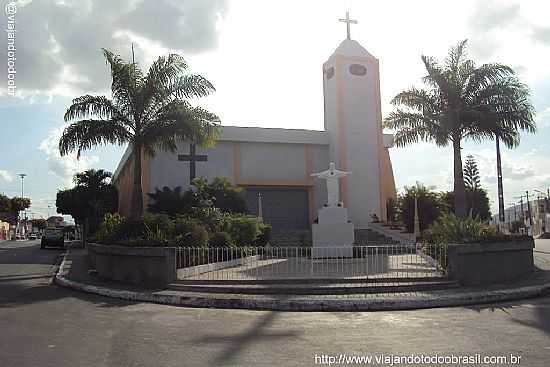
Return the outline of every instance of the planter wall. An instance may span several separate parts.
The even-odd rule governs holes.
[[[533,254],[534,240],[528,240],[486,243],[454,244],[448,245],[448,262],[447,269],[448,277],[453,280],[457,280],[462,285],[481,285],[511,282],[525,278],[532,274],[534,270]]]
[[[164,287],[169,283],[176,279],[176,248],[172,247],[132,247],[104,245],[88,243],[88,253],[92,264],[101,278],[139,285],[143,285],[153,287]]]

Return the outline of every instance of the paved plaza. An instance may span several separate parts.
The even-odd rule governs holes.
[[[326,258],[290,257],[247,261],[244,265],[194,274],[186,279],[242,280],[298,279],[353,278],[393,278],[438,277],[442,276],[432,259],[420,254],[404,254],[398,255],[375,254],[360,258]]]

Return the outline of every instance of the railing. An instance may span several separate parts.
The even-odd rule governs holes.
[[[176,259],[179,279],[204,280],[248,280],[321,279],[350,278],[361,279],[379,279],[441,277],[445,275],[447,258],[446,247],[439,245],[412,245],[384,244],[380,245],[345,247],[249,247],[227,248],[178,248]]]

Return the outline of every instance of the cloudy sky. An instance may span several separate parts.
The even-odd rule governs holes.
[[[359,24],[352,27],[352,36],[380,60],[383,115],[391,112],[390,99],[401,90],[419,83],[424,71],[419,57],[423,54],[443,58],[451,45],[467,37],[471,57],[479,63],[499,62],[511,65],[532,90],[532,99],[537,111],[538,135],[524,136],[520,148],[503,151],[505,199],[508,204],[525,191],[550,187],[550,67],[550,28],[547,21],[550,6],[541,1],[412,1],[232,0],[27,0],[16,2],[16,98],[7,94],[7,65],[2,68],[0,95],[0,192],[11,196],[20,193],[19,172],[27,173],[25,191],[33,200],[31,211],[40,215],[53,214],[56,189],[70,187],[73,173],[92,167],[114,171],[124,147],[103,147],[87,152],[79,161],[73,156],[59,157],[57,142],[64,126],[62,115],[73,97],[88,93],[108,95],[109,77],[100,49],[106,47],[130,59],[132,41],[136,46],[136,58],[145,68],[162,53],[177,52],[185,56],[193,72],[205,75],[217,88],[215,95],[195,102],[217,113],[227,125],[321,129],[323,125],[322,82],[321,65],[345,36],[345,26],[337,21],[348,9]],[[420,181],[444,191],[452,187],[452,157],[450,149],[437,148],[429,144],[419,144],[391,151],[398,188]],[[464,153],[477,157],[483,178],[482,184],[489,190],[494,207],[496,182],[494,142],[465,144]],[[8,60],[6,35],[2,35],[2,59]],[[3,11],[3,29],[9,20]],[[4,11],[8,1],[0,0]]]

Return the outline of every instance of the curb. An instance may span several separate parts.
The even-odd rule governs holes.
[[[472,292],[439,296],[431,295],[420,297],[403,297],[399,299],[378,298],[364,299],[334,299],[312,300],[295,298],[290,300],[282,297],[278,299],[231,298],[197,297],[184,296],[173,294],[161,294],[149,292],[140,292],[114,289],[77,282],[66,278],[65,262],[68,251],[64,256],[54,280],[57,285],[84,292],[123,300],[198,308],[218,308],[286,311],[365,311],[404,310],[445,307],[463,306],[502,302],[536,297],[550,293],[550,282],[542,285],[527,286],[503,290]]]

